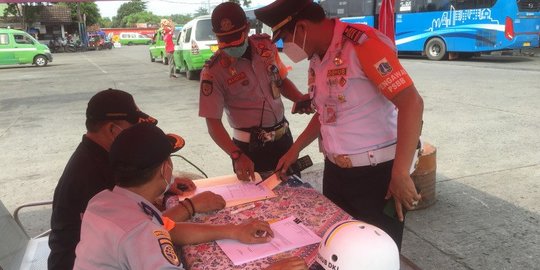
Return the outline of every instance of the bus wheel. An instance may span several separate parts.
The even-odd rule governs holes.
[[[46,57],[42,55],[37,55],[39,56],[36,56],[34,60],[34,64],[39,67],[43,67],[47,65],[48,61]]]
[[[437,61],[442,59],[446,56],[447,52],[446,50],[446,46],[443,40],[439,38],[431,38],[427,43],[425,47],[425,53],[428,58],[428,59],[433,60],[437,60]]]
[[[155,59],[152,55],[150,51],[150,60],[151,62],[155,62]]]
[[[168,65],[168,57],[163,55],[163,53],[161,53],[162,63],[162,64],[167,65]]]

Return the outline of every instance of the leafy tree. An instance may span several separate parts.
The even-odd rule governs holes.
[[[93,25],[100,22],[101,18],[101,15],[97,6],[94,2],[81,2],[80,4],[80,8],[81,16],[86,13],[86,24],[89,25]],[[71,11],[71,16],[74,21],[78,21],[77,3],[62,3],[58,4],[61,5],[69,7]]]
[[[193,18],[194,17],[189,14],[174,14],[170,16],[171,20],[177,25],[183,25],[187,23],[188,22],[193,19]]]
[[[103,18],[101,18],[101,20],[99,22],[100,27],[103,28],[108,28],[112,27],[112,22],[111,18],[107,17]]]
[[[122,23],[124,25],[129,26],[127,27],[132,26],[137,23],[144,23],[159,24],[161,18],[151,12],[146,11],[142,11],[137,13],[131,14],[123,18]]]
[[[140,12],[145,11],[147,7],[146,8],[146,3],[141,0],[132,0],[132,1],[122,4],[119,8],[117,12],[117,16],[113,17],[113,27],[124,27],[126,26],[123,22],[124,17]]]
[[[242,4],[243,6],[248,7],[251,5],[251,0],[242,0],[243,3]],[[229,2],[233,2],[239,4],[240,6],[240,0],[229,0]]]
[[[204,15],[208,15],[209,13],[207,9],[202,7],[199,7],[193,16],[194,17],[196,17]]]
[[[31,5],[11,3],[6,5],[9,5],[4,10],[4,17],[11,15],[22,18],[23,29],[25,29],[27,25],[34,23],[39,17],[40,13],[43,8],[43,3],[38,3]]]

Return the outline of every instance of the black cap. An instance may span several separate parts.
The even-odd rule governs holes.
[[[171,134],[165,134],[161,129],[154,125],[149,123],[140,123],[126,129],[118,135],[111,146],[109,154],[110,162],[113,168],[122,167],[131,167],[139,169],[147,169],[155,167],[164,161],[173,153],[181,149],[185,144],[184,139],[177,135]]]
[[[220,48],[234,47],[242,45],[247,37],[246,31],[247,23],[245,12],[238,4],[231,2],[225,2],[220,4],[213,10],[211,19],[213,30],[217,37],[219,49]]]
[[[98,121],[107,120],[125,120],[133,124],[144,122],[155,124],[157,124],[157,120],[142,112],[136,105],[132,95],[124,91],[109,88],[109,89],[101,91],[96,94],[90,99],[86,112],[86,119]]]
[[[268,26],[272,28],[273,34],[272,40],[273,42],[278,39],[282,28],[295,18],[297,14],[313,3],[313,0],[277,0],[272,3],[268,5],[258,9],[254,11],[256,18]]]

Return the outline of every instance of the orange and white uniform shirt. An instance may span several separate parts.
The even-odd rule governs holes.
[[[251,52],[251,60],[243,58],[233,58],[219,50],[215,54],[204,67],[201,73],[199,116],[212,119],[221,119],[225,109],[229,124],[233,128],[247,128],[258,126],[262,123],[262,127],[272,127],[281,121],[284,117],[284,107],[280,97],[281,89],[280,83],[287,75],[287,69],[279,57],[277,49],[267,34],[249,36],[249,41]]]
[[[321,127],[320,145],[325,155],[357,154],[382,148],[395,143],[397,139],[397,111],[394,105],[390,100],[403,90],[412,85],[412,81],[399,62],[395,46],[385,35],[366,25],[352,25],[335,20],[334,36],[328,49],[323,59],[316,55],[311,58],[308,73],[308,80],[309,92],[319,116]]]
[[[141,196],[121,187],[115,186],[113,190],[105,190],[99,193],[91,199],[84,214],[81,229],[81,238],[76,250],[76,258],[74,269],[141,269],[155,270],[160,269],[183,269],[179,258],[176,253],[169,234],[162,224],[159,210]]]

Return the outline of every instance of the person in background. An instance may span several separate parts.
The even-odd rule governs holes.
[[[174,61],[174,47],[173,36],[174,26],[170,20],[167,20],[167,23],[163,25],[163,37],[165,44],[166,57],[167,57],[169,68],[169,77],[172,78],[177,78],[176,71],[176,67]]]
[[[284,172],[298,158],[299,152],[317,138],[326,157],[323,178],[323,194],[355,218],[372,224],[386,231],[400,248],[404,225],[404,209],[413,209],[420,199],[410,175],[415,153],[419,146],[423,109],[423,101],[410,77],[399,61],[394,43],[383,34],[369,26],[345,23],[338,20],[327,18],[321,6],[311,0],[278,0],[255,11],[256,18],[272,28],[275,40],[282,38],[284,45],[283,51],[294,63],[309,58],[308,83],[316,114],[288,152],[281,159],[276,169]],[[395,209],[386,214],[384,208],[388,205]]]
[[[114,179],[108,155],[111,145],[117,136],[125,129],[139,122],[146,122],[156,125],[157,120],[144,113],[137,107],[131,94],[120,90],[108,89],[97,93],[90,99],[86,112],[86,134],[68,162],[54,192],[51,222],[51,233],[49,239],[49,246],[51,250],[48,260],[48,269],[72,269],[75,258],[75,249],[80,237],[81,221],[88,202],[93,196],[100,192],[114,187]],[[221,196],[208,192],[196,196],[192,198],[196,211],[201,212],[223,209],[226,204]],[[194,214],[180,206],[169,210],[168,214],[173,220],[188,220]],[[175,183],[170,190],[181,195],[183,190],[178,189],[178,184],[188,187],[187,193],[193,191],[195,187],[190,179],[175,178]]]
[[[239,179],[245,181],[255,179],[254,172],[265,173],[272,172],[281,156],[286,153],[293,141],[288,122],[285,118],[281,95],[295,102],[309,99],[307,94],[303,95],[287,77],[287,69],[279,57],[276,46],[271,42],[268,34],[248,36],[250,27],[244,11],[237,3],[225,2],[218,5],[212,13],[211,19],[213,30],[217,37],[219,49],[203,68],[201,75],[199,115],[206,119],[209,134],[217,145],[231,157],[234,171]],[[224,110],[233,130],[232,139],[222,123],[222,118]]]
[[[166,192],[173,183],[171,179],[173,168],[170,155],[185,146],[181,136],[171,134],[165,135],[161,129],[149,123],[140,123],[123,131],[112,144],[109,155],[115,178],[116,186],[111,190],[104,190],[91,199],[82,220],[81,239],[76,250],[77,258],[73,269],[182,269],[181,261],[175,250],[174,245],[183,245],[194,244],[222,239],[233,239],[248,244],[265,243],[272,239],[273,233],[268,222],[252,219],[238,225],[230,224],[219,225],[190,223],[176,223],[163,216],[151,203],[154,198]],[[293,270],[308,269],[303,259],[292,257],[276,263],[267,269],[284,269]],[[181,203],[186,209],[190,208],[191,202]]]

